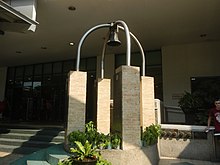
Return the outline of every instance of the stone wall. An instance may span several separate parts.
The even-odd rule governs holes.
[[[207,139],[187,139],[169,138],[162,138],[159,140],[159,144],[160,156],[163,157],[169,157],[176,158],[187,159],[204,160],[209,161],[214,159],[214,152],[213,137],[211,133],[209,133],[207,137]]]
[[[124,150],[133,149],[136,147],[140,147],[141,143],[141,139],[140,118],[140,74],[139,67],[125,66],[120,66],[120,67],[116,69],[115,79],[114,84],[114,100],[113,123],[113,130],[117,131],[121,133],[122,141],[122,149]]]
[[[103,157],[112,163],[112,165],[158,165],[159,160],[159,156],[158,149],[157,145],[151,145],[153,146],[143,147],[127,150],[101,150],[101,153]]]
[[[141,79],[140,85],[141,99],[141,117],[142,121],[141,122],[141,127],[142,125],[144,129],[145,128],[150,125],[153,124],[155,124],[156,120],[155,115],[155,109],[154,92],[154,78],[152,77],[146,77],[142,76]]]
[[[67,143],[67,136],[73,131],[78,131],[76,130],[84,131],[85,125],[86,105],[86,90],[87,74],[86,72],[72,71],[69,73],[68,88],[68,111],[66,127],[65,134],[65,143]]]
[[[98,79],[97,86],[97,119],[96,124],[97,122],[97,128],[98,132],[102,132],[102,133],[106,134],[110,133],[110,92],[111,80],[109,79]]]

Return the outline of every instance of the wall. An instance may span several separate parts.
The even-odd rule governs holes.
[[[111,79],[111,99],[113,96],[113,81],[115,69],[115,55],[113,54],[105,54],[104,61],[104,78]],[[96,72],[97,78],[101,78],[101,56],[97,56],[97,63],[96,67],[97,65]]]
[[[1,69],[0,67],[0,101],[2,101],[4,99],[5,93],[6,77],[7,75],[7,68],[6,67],[2,67]]]
[[[127,150],[120,150],[114,149],[110,150],[106,149],[105,150],[101,150],[101,155],[102,155],[104,159],[106,159],[112,163],[112,165],[136,165],[134,164],[143,165],[157,165],[159,161],[158,145],[150,145],[152,146],[143,147]]]
[[[207,139],[186,139],[166,138],[161,138],[159,141],[160,155],[161,159],[163,157],[177,158],[184,159],[190,159],[201,160],[210,161],[216,159],[217,157],[215,159],[215,153],[213,140],[213,136],[211,133],[206,136],[208,136]]]
[[[205,42],[201,43],[196,43],[181,45],[176,45],[166,46],[162,47],[162,57],[163,79],[163,91],[164,105],[174,106],[178,106],[178,100],[181,95],[185,90],[190,91],[190,77],[209,76],[220,76],[219,69],[220,46],[220,42]]]

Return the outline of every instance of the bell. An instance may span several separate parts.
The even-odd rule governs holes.
[[[118,32],[117,25],[115,26],[110,27],[110,31],[109,38],[107,42],[108,45],[111,46],[117,46],[121,45],[121,43],[119,39],[118,38]]]

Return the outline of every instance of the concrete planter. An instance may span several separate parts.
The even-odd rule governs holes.
[[[162,138],[159,140],[160,152],[160,156],[163,157],[171,157],[185,159],[193,159],[210,161],[212,159],[213,151],[212,143],[211,139],[178,139],[174,138],[170,139],[168,138],[166,139]]]
[[[151,146],[145,147],[136,148],[127,150],[120,150],[116,149],[108,150],[102,150],[101,153],[103,157],[112,163],[112,165],[132,165],[136,164],[141,165],[157,165],[159,161],[159,156],[157,144]]]

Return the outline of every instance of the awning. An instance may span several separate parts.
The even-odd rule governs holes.
[[[0,28],[1,32],[7,31],[18,32],[24,32],[29,30],[34,31],[35,31],[36,25],[39,24],[39,23],[33,20],[27,16],[18,11],[8,4],[1,0],[0,1]]]

